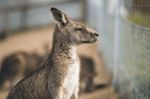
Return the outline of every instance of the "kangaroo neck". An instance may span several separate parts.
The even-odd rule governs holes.
[[[57,43],[59,42],[55,43],[55,44],[52,49],[52,54],[55,54],[60,55],[64,57],[67,56],[68,57],[73,55],[71,54],[75,54],[76,52],[75,48],[76,49],[77,48],[71,47],[67,46],[69,45],[64,44],[61,42]]]
[[[76,58],[77,58],[76,51],[76,47],[69,45],[71,44],[66,43],[63,37],[60,37],[62,36],[58,34],[61,33],[56,29],[54,33],[53,45],[52,52],[52,57],[57,59],[58,60],[64,60],[66,61],[69,60],[67,61],[72,60]]]

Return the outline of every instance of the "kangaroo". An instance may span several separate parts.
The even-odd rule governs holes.
[[[86,92],[90,92],[94,90],[94,85],[95,87],[93,80],[94,82],[94,77],[96,77],[97,73],[96,72],[96,68],[95,70],[96,66],[95,63],[92,57],[84,56],[85,55],[81,55],[79,56],[80,62],[81,71],[80,74],[80,93]]]
[[[0,90],[4,89],[4,86],[6,81],[10,83],[10,84],[9,88],[10,87],[12,86],[14,81],[17,80],[19,74],[22,74],[22,75],[19,76],[23,76],[23,74],[25,68],[25,64],[24,57],[21,55],[24,53],[19,52],[17,53],[15,53],[5,57],[2,61],[1,65],[0,76]]]
[[[14,83],[15,81],[15,84],[17,79],[17,82],[34,71],[39,67],[40,67],[40,64],[42,64],[43,56],[39,55],[36,53],[29,53],[21,51],[14,53],[7,56],[3,58],[1,66],[0,79],[0,92],[3,89],[7,89],[4,86],[7,81],[8,83],[9,81],[10,85],[6,87],[9,89],[10,89]]]
[[[52,14],[54,18],[58,23],[57,23],[54,31],[53,42],[53,46],[51,55],[49,55],[47,59],[41,67],[39,68],[33,73],[26,77],[13,87],[8,96],[7,99],[78,99],[79,79],[80,66],[79,65],[79,60],[77,56],[76,49],[78,45],[85,43],[93,43],[97,41],[98,39],[98,33],[97,33],[93,30],[78,22],[76,22],[70,19],[66,14],[59,10],[53,7],[51,9]]]

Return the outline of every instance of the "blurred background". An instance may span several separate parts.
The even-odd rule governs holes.
[[[50,52],[52,47],[52,40],[53,30],[55,23],[49,10],[50,7],[55,7],[65,12],[73,19],[82,22],[98,31],[100,35],[100,40],[96,44],[92,44],[79,46],[78,51],[79,56],[81,61],[81,74],[79,98],[82,99],[150,99],[150,40],[150,0],[0,0],[0,99],[5,99],[10,89],[14,85],[23,78],[30,73],[36,70],[45,59]]]

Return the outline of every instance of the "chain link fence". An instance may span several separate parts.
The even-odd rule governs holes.
[[[87,22],[90,24],[98,30],[101,34],[102,43],[101,44],[105,58],[107,61],[108,69],[111,73],[113,75],[113,79],[112,83],[113,85],[124,99],[150,99],[150,0],[93,0],[93,3],[91,0],[87,0],[88,4],[90,4],[90,7],[88,7],[90,12],[86,14],[88,14],[91,16],[86,19],[90,20]],[[94,17],[94,19],[91,18]]]

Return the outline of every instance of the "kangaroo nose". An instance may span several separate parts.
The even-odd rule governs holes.
[[[94,35],[98,37],[100,35],[98,33],[94,33]]]

